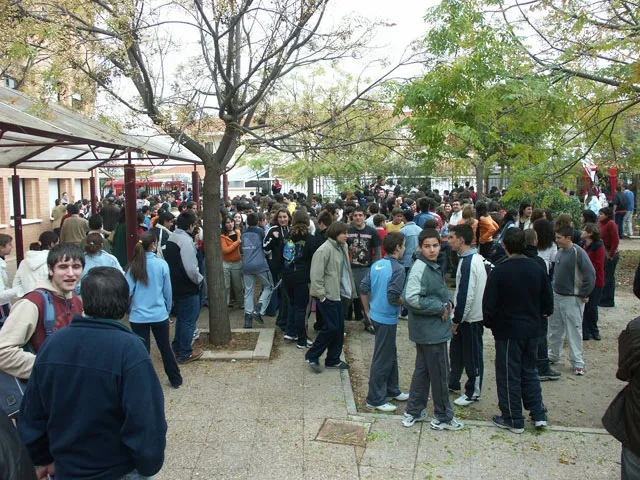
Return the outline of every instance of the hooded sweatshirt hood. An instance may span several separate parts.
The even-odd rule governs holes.
[[[27,251],[25,257],[23,261],[25,262],[27,267],[32,271],[36,271],[44,265],[46,265],[47,259],[49,252],[48,250],[36,251],[31,250]]]

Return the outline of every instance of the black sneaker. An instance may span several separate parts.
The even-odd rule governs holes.
[[[335,369],[346,370],[350,369],[350,365],[347,363],[343,361],[340,361],[338,364],[334,365],[325,365],[325,368],[328,369]]]
[[[247,313],[245,313],[244,318],[244,327],[245,329],[249,329],[252,328],[253,317],[251,314]]]
[[[499,428],[508,430],[513,433],[517,434],[521,434],[525,431],[523,427],[520,428],[511,426],[505,423],[502,417],[500,416],[493,416],[492,421],[495,426]]]
[[[541,372],[539,372],[539,375],[540,381],[548,381],[557,380],[561,377],[561,373],[552,369],[549,366],[547,369]]]
[[[308,364],[311,370],[315,373],[321,373],[322,371],[322,369],[317,360],[316,361],[312,361],[307,359],[306,361]]]
[[[258,323],[262,325],[264,325],[264,321],[260,313],[259,314],[259,310],[254,310],[254,312],[252,314],[254,320]]]

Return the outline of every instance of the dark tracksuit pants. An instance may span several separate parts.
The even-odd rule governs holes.
[[[603,287],[595,287],[589,296],[589,300],[585,305],[583,316],[583,326],[582,331],[584,340],[588,340],[591,338],[599,335],[598,322],[598,307],[602,293]]]
[[[396,340],[397,324],[392,325],[379,323],[372,319],[376,331],[374,351],[371,365],[369,381],[369,389],[367,399],[367,404],[374,406],[380,406],[387,402],[387,397],[394,397],[400,394]]]
[[[495,363],[496,369],[496,378],[499,407],[505,424],[517,428],[524,428],[524,417],[522,413],[522,407],[529,411],[533,421],[546,420],[546,409],[543,403],[541,387],[536,367],[536,356],[538,344],[538,338],[528,338],[526,339],[495,339],[496,359]]]
[[[316,298],[316,306],[322,311],[323,323],[322,328],[316,337],[313,345],[306,354],[305,358],[309,361],[314,362],[318,362],[321,355],[327,350],[327,355],[325,361],[325,366],[332,366],[340,363],[340,356],[342,351],[344,338],[344,310],[342,301],[334,301],[327,299],[323,302]]]
[[[406,412],[418,418],[427,405],[430,388],[434,406],[434,415],[438,420],[446,422],[450,421],[454,415],[453,409],[449,399],[448,390],[449,360],[447,349],[447,342],[435,344],[416,344],[416,358],[415,367],[412,379]]]
[[[287,326],[285,331],[287,335],[293,336],[297,336],[297,345],[306,346],[307,339],[306,326],[306,313],[309,300],[309,285],[305,282],[297,283],[293,280],[287,280],[286,284],[287,296],[289,300]]]
[[[450,344],[450,361],[451,369],[449,381],[449,388],[453,390],[460,390],[461,386],[460,380],[464,368],[468,379],[465,384],[464,394],[469,398],[479,398],[481,394],[484,368],[483,355],[483,329],[482,322],[462,322],[458,325],[457,334],[452,337]]]
[[[538,374],[545,374],[550,368],[549,358],[548,353],[548,343],[547,339],[548,325],[548,317],[543,317],[541,322],[542,326],[543,333],[537,340],[537,346],[536,363]]]
[[[621,254],[617,253],[614,257],[605,259],[605,285],[603,288],[600,300],[599,305],[603,307],[614,307],[615,303],[615,291],[616,287],[615,272]]]

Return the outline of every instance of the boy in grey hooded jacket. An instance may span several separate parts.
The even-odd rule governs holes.
[[[409,311],[409,339],[416,343],[416,361],[410,389],[409,398],[403,421],[404,427],[411,427],[417,422],[427,420],[426,409],[430,388],[434,404],[434,418],[431,422],[431,428],[435,430],[459,430],[465,426],[455,418],[448,394],[449,357],[446,344],[452,337],[452,325],[450,315],[453,306],[448,289],[445,283],[437,260],[440,250],[440,237],[436,229],[426,228],[421,233],[418,240],[419,254],[409,273],[403,296],[404,302]]]

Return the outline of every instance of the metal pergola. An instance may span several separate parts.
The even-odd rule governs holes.
[[[136,210],[136,168],[171,167],[193,165],[193,198],[199,198],[199,177],[196,166],[203,164],[199,158],[168,136],[162,134],[146,135],[127,135],[108,125],[84,116],[54,103],[47,104],[37,101],[18,91],[0,86],[0,168],[13,169],[12,179],[16,254],[18,265],[24,257],[20,194],[20,179],[16,169],[33,169],[50,171],[53,178],[56,172],[75,171],[91,173],[90,189],[92,214],[96,212],[96,169],[103,167],[123,168],[125,176],[125,198],[127,241],[128,251],[130,256],[137,241]]]

